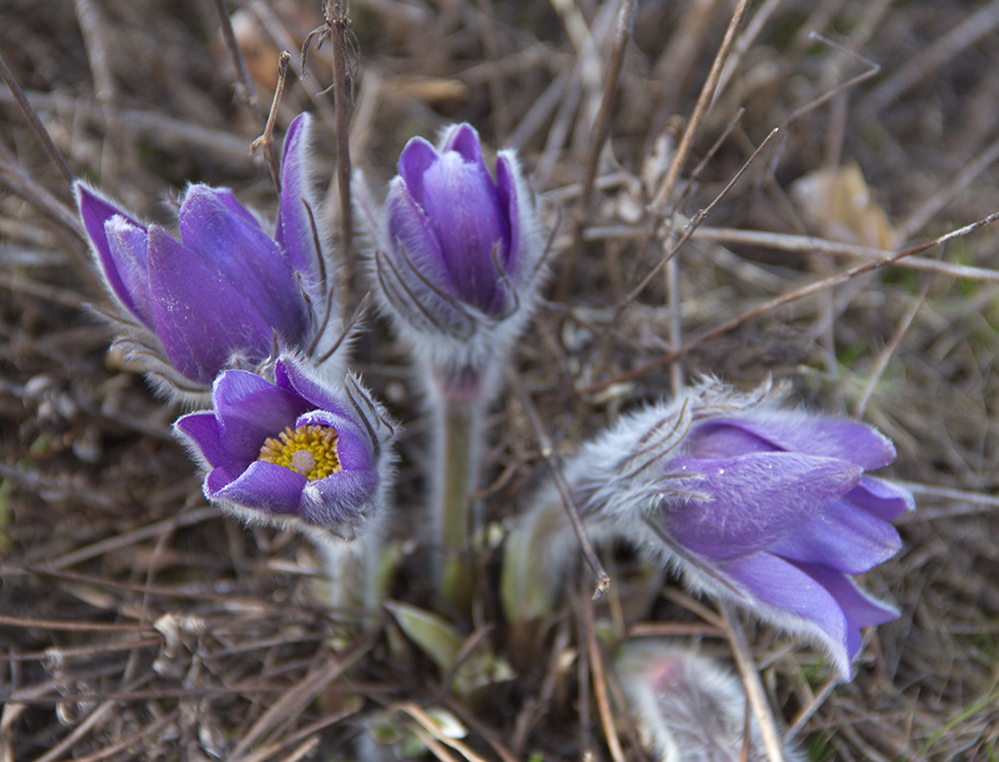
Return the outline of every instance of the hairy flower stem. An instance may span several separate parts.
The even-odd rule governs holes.
[[[436,513],[434,545],[441,549],[440,561],[436,568],[438,589],[446,599],[460,606],[470,601],[473,583],[468,555],[473,523],[473,508],[470,497],[476,485],[481,449],[483,412],[485,399],[478,391],[470,395],[455,393],[455,386],[445,382],[435,406],[435,430],[438,465],[435,471],[432,498]],[[461,388],[467,390],[467,386],[462,383]]]
[[[383,546],[382,539],[376,532],[349,544],[331,536],[327,541],[316,540],[316,546],[322,558],[322,569],[326,576],[325,601],[333,609],[363,609],[367,611],[376,611],[383,601],[378,571],[381,563]]]

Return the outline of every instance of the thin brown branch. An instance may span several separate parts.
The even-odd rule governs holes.
[[[67,182],[72,183],[74,178],[72,171],[65,159],[52,140],[47,130],[44,126],[8,67],[1,53],[0,55],[0,78],[2,78],[47,152]]]
[[[337,183],[340,211],[341,233],[340,237],[341,253],[344,270],[342,274],[345,283],[352,283],[353,261],[352,239],[353,235],[351,192],[351,169],[349,125],[352,102],[352,86],[348,76],[348,64],[349,48],[347,35],[351,25],[347,0],[327,0],[324,12],[327,33],[331,39],[333,63],[333,84],[337,154]]]
[[[277,111],[285,86],[288,66],[292,55],[286,51],[282,51],[279,58],[278,67],[278,78],[263,133],[250,144],[249,151],[251,155],[259,148],[262,150],[278,195],[281,191],[280,167],[274,149],[273,131],[275,123]],[[321,250],[319,254],[321,260]]]
[[[856,404],[854,415],[858,419],[862,417],[868,403],[890,360],[894,355],[912,322],[923,305],[933,280],[932,276],[926,278],[918,296],[912,302],[900,322],[886,347],[881,351],[866,383]]]
[[[228,758],[235,760],[247,752],[251,747],[290,715],[296,715],[306,708],[315,698],[373,647],[384,630],[386,620],[383,616],[377,624],[357,638],[344,652],[313,668],[303,680],[293,686],[271,704],[267,711],[262,715],[244,733]]]
[[[907,62],[868,94],[858,106],[858,112],[863,120],[874,120],[878,113],[927,76],[965,49],[989,34],[999,26],[999,0],[995,0],[978,10],[927,47],[919,51]]]
[[[236,91],[251,112],[252,116],[262,122],[266,122],[266,116],[257,97],[255,88],[247,70],[243,56],[236,39],[232,24],[231,18],[225,4],[225,0],[213,0],[219,17],[220,26],[226,46],[230,53],[237,75]]]
[[[551,473],[569,519],[578,539],[582,556],[596,577],[596,585],[592,596],[595,600],[610,588],[611,580],[599,559],[587,534],[568,485],[565,480],[560,466],[555,457],[555,450],[550,438],[545,431],[537,411],[518,378],[510,373],[509,383],[516,392],[533,430],[539,445],[539,450]]]
[[[85,240],[85,232],[82,224],[71,209],[28,175],[21,167],[8,161],[5,149],[0,156],[0,182],[31,205],[42,214]]]
[[[626,762],[611,709],[607,688],[607,674],[602,651],[596,635],[592,605],[592,601],[580,600],[580,609],[582,624],[585,632],[591,679],[601,724],[613,762]]]
[[[733,655],[745,689],[748,702],[760,728],[763,744],[770,762],[783,762],[784,755],[773,717],[766,699],[757,669],[753,661],[748,642],[734,607],[726,601],[719,601]]]
[[[411,717],[433,740],[458,752],[469,762],[487,762],[484,758],[475,753],[469,746],[460,740],[449,736],[441,730],[438,723],[422,708],[413,702],[405,702],[396,706],[395,708]],[[434,752],[439,754],[441,759],[453,760],[454,758],[440,747]],[[425,741],[429,740],[424,736]]]
[[[601,152],[607,139],[615,106],[618,84],[628,43],[631,38],[637,1],[633,0],[623,0],[616,21],[613,43],[605,76],[600,106],[592,130],[592,134],[586,161],[582,192],[579,203],[580,217],[584,217],[589,206]]]
[[[812,283],[794,291],[782,295],[727,320],[687,341],[681,346],[639,367],[594,384],[589,385],[580,390],[589,393],[595,393],[615,384],[625,382],[642,376],[674,361],[705,341],[726,333],[746,322],[776,308],[831,287],[856,276],[899,261],[914,254],[927,250],[954,238],[966,235],[999,219],[999,211],[960,229],[881,259],[865,263]]]
[[[749,6],[749,0],[739,0],[731,19],[718,52],[702,88],[692,115],[684,132],[666,177],[654,197],[650,206],[654,220],[664,211],[667,201],[677,182],[701,123],[714,97],[722,68],[730,53],[736,33],[744,18]]]
[[[743,230],[702,226],[691,235],[692,240],[713,241],[719,243],[762,247],[780,251],[802,253],[819,253],[832,256],[842,256],[870,261],[878,261],[892,255],[891,251],[857,245],[811,236],[775,233],[767,231]],[[898,265],[906,268],[940,274],[955,278],[963,278],[986,283],[999,283],[999,270],[995,270],[964,265],[916,256],[911,256],[899,261]],[[633,233],[637,238],[642,232],[634,228]]]
[[[677,242],[673,245],[659,261],[642,279],[622,301],[617,309],[621,310],[636,298],[644,290],[659,271],[679,250],[683,246],[713,209],[729,192],[770,142],[779,134],[779,128],[774,128],[756,149],[721,191],[704,209],[700,210],[691,218]]]
[[[0,625],[11,627],[82,632],[90,631],[97,632],[153,632],[151,626],[117,624],[39,619],[11,616],[0,614]]]

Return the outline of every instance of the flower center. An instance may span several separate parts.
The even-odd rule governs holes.
[[[336,448],[338,432],[332,427],[309,424],[292,429],[288,427],[276,437],[268,437],[261,448],[258,460],[288,468],[304,476],[310,481],[322,479],[343,470]]]

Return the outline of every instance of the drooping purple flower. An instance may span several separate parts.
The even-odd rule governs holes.
[[[469,124],[448,127],[437,148],[418,136],[410,140],[400,156],[399,175],[390,182],[383,219],[363,208],[375,236],[374,270],[382,303],[396,318],[401,330],[420,348],[425,347],[435,366],[456,369],[479,366],[485,357],[498,354],[516,338],[528,316],[541,275],[543,248],[532,198],[513,151],[502,151],[497,155],[495,180],[486,166],[477,133]]]
[[[678,566],[692,586],[732,600],[786,630],[809,637],[826,647],[842,676],[848,679],[861,642],[860,628],[895,619],[898,611],[860,591],[852,578],[893,557],[902,546],[897,532],[889,523],[914,505],[908,491],[865,473],[890,463],[896,455],[892,442],[864,424],[834,417],[781,409],[764,395],[751,399],[710,381],[669,403],[656,404],[627,417],[585,445],[566,467],[566,479],[592,534],[625,536],[666,563]],[[535,512],[540,516],[551,510],[552,493],[543,492]],[[537,552],[536,542],[518,541],[518,559]],[[530,583],[513,578],[507,588],[515,592]],[[544,521],[528,519],[527,525],[547,526]],[[548,526],[545,536],[556,537]]]
[[[158,225],[146,225],[82,182],[75,184],[78,206],[96,260],[111,294],[121,307],[122,336],[117,343],[149,373],[166,382],[165,388],[193,394],[206,391],[219,371],[227,367],[254,367],[273,353],[276,338],[281,347],[307,347],[313,336],[324,293],[315,225],[310,214],[311,192],[306,163],[310,119],[304,114],[292,122],[285,140],[282,163],[282,189],[275,234],[267,233],[258,219],[237,201],[230,190],[197,184],[188,187],[179,207],[180,242]]]
[[[226,370],[217,377],[212,388],[213,410],[186,414],[175,423],[175,429],[207,472],[203,491],[209,500],[251,522],[294,525],[313,534],[331,534],[347,539],[376,522],[395,465],[391,444],[395,429],[386,414],[352,375],[342,384],[329,383],[314,376],[304,363],[290,357],[280,357],[274,365],[274,383],[245,370]]]

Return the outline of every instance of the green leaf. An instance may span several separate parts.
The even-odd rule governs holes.
[[[408,604],[389,600],[385,605],[406,635],[444,671],[450,670],[462,645],[463,639],[458,630],[448,622],[435,614]]]

